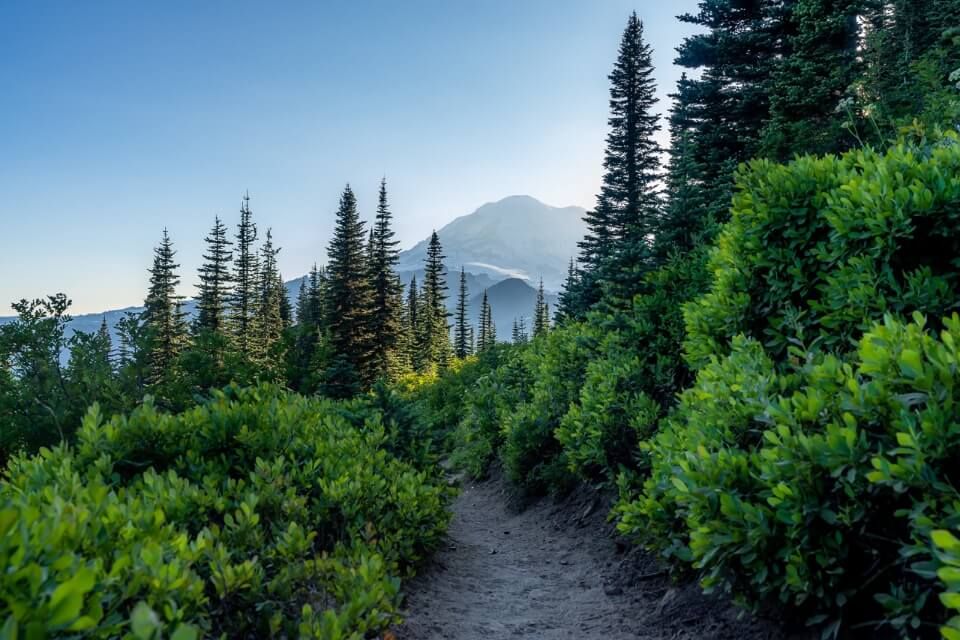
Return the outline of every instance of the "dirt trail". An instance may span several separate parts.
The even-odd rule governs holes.
[[[615,543],[605,522],[608,503],[594,492],[583,489],[561,502],[545,499],[518,512],[508,507],[509,495],[500,479],[467,484],[454,504],[448,544],[421,574],[407,585],[407,623],[395,631],[400,640],[528,638],[597,640],[644,639],[694,639],[781,640],[784,636],[773,624],[738,617],[738,612],[727,604],[703,596],[695,585],[674,586],[651,559],[632,547]]]

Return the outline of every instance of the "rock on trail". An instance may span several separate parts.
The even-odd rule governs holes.
[[[521,511],[510,508],[511,499],[503,481],[497,476],[482,483],[467,483],[452,507],[454,515],[446,545],[421,574],[406,585],[406,623],[394,631],[398,640],[472,640],[504,638],[603,640],[639,639],[676,640],[783,640],[785,634],[773,623],[752,619],[723,601],[704,596],[695,584],[674,585],[653,559],[631,545],[623,545],[610,536],[611,526],[604,521],[610,503],[597,493],[583,488],[560,502],[545,498]]]

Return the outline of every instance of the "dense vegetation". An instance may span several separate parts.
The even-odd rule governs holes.
[[[116,350],[106,329],[65,339],[66,296],[17,303],[18,321],[0,328],[0,459],[9,458],[0,492],[0,638],[72,635],[192,638],[202,635],[364,637],[397,621],[398,584],[437,543],[448,518],[435,464],[441,455],[476,477],[499,463],[519,490],[535,493],[566,490],[581,481],[617,490],[614,514],[620,532],[658,555],[678,574],[794,624],[814,626],[826,636],[960,637],[960,504],[954,463],[960,442],[960,44],[958,0],[702,1],[699,13],[680,17],[702,29],[678,48],[678,63],[698,73],[680,80],[669,120],[671,145],[662,168],[651,52],[636,14],[628,20],[613,70],[604,181],[552,323],[541,286],[531,328],[517,321],[510,345],[499,343],[485,296],[476,333],[468,324],[463,272],[451,341],[443,249],[433,233],[422,282],[401,286],[385,183],[371,230],[363,225],[350,187],[341,196],[326,267],[312,270],[294,306],[287,301],[270,232],[261,246],[247,197],[233,243],[219,218],[208,235],[194,317],[183,311],[174,247],[166,231],[155,253],[144,313],[126,318]]]
[[[371,403],[310,400],[266,385],[247,389],[228,388],[200,406],[174,415],[162,412],[149,400],[128,415],[106,420],[96,406],[83,419],[74,444],[11,460],[0,494],[0,613],[3,638],[80,634],[87,637],[192,638],[207,634],[246,637],[277,635],[324,638],[362,637],[398,621],[399,580],[438,543],[446,525],[445,486],[433,483],[429,474],[387,452],[399,443]]]

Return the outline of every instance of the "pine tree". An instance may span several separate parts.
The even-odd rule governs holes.
[[[785,38],[784,10],[789,5],[781,0],[700,0],[697,14],[684,14],[679,17],[680,21],[697,26],[700,32],[685,38],[677,50],[676,65],[700,71],[697,79],[686,77],[678,84],[675,101],[693,134],[688,139],[686,170],[697,169],[692,183],[702,190],[701,198],[705,208],[696,215],[700,221],[726,222],[733,183],[733,170],[741,163],[756,155],[760,147],[761,134],[769,118],[770,108],[768,95],[773,68],[782,57]],[[675,185],[678,179],[670,178]]]
[[[579,282],[579,272],[576,266],[575,260],[571,258],[569,263],[567,275],[561,290],[557,307],[555,314],[554,321],[558,324],[575,315],[576,311]]]
[[[282,337],[284,327],[282,313],[283,300],[286,296],[285,289],[279,275],[276,257],[280,250],[273,245],[272,231],[268,228],[264,242],[260,250],[259,264],[260,270],[257,279],[259,289],[254,310],[254,315],[250,325],[254,338],[250,345],[250,355],[264,362]]]
[[[657,224],[654,247],[658,262],[662,265],[672,253],[687,253],[698,243],[707,231],[710,222],[707,217],[710,209],[707,187],[703,182],[703,167],[697,162],[695,141],[697,123],[691,114],[693,107],[681,98],[690,82],[684,73],[678,84],[678,93],[670,94],[674,101],[669,118],[671,141],[666,179],[666,188],[669,198]]]
[[[539,284],[533,319],[533,334],[534,338],[544,334],[549,330],[550,324],[549,305],[546,300],[542,277]]]
[[[477,347],[477,352],[482,352],[492,346],[493,342],[491,338],[490,308],[487,290],[484,290],[481,305],[479,320],[479,325]]]
[[[775,65],[769,82],[770,116],[763,133],[761,155],[784,161],[797,154],[813,153],[818,154],[842,152],[856,141],[843,130],[849,114],[837,108],[858,76],[858,14],[865,0],[794,0],[783,8],[780,19],[783,31],[787,34],[782,45],[784,52]]]
[[[252,328],[253,319],[257,308],[260,291],[259,280],[260,271],[258,255],[255,245],[257,237],[257,228],[252,218],[252,212],[249,206],[249,194],[245,194],[241,208],[241,218],[236,236],[233,283],[234,282],[229,318],[232,337],[241,354],[248,357],[254,355],[256,340]]]
[[[112,370],[115,358],[112,339],[107,322],[106,315],[104,315],[96,335],[100,352],[105,360],[106,365]]]
[[[281,293],[280,300],[280,312],[281,322],[283,329],[287,329],[292,326],[294,319],[294,310],[290,298],[287,293],[287,288],[282,275],[278,270],[277,277],[277,283],[278,289]]]
[[[370,318],[370,328],[373,344],[373,376],[384,377],[388,375],[390,361],[394,358],[401,332],[400,321],[402,301],[402,286],[395,269],[399,259],[399,245],[392,228],[392,214],[389,207],[385,179],[382,179],[380,187],[377,212],[374,225],[370,232],[369,275],[373,292],[372,307]]]
[[[525,320],[523,316],[514,319],[511,338],[514,344],[524,344],[528,342],[529,337],[527,333]]]
[[[355,196],[348,184],[341,197],[333,236],[328,246],[327,293],[329,307],[324,324],[330,335],[330,346],[334,355],[334,361],[325,377],[325,387],[333,396],[344,397],[350,395],[354,389],[367,387],[375,379],[372,365],[372,339],[369,329],[372,295],[366,262],[365,232],[364,225],[359,216]]]
[[[175,251],[167,230],[164,229],[160,245],[155,249],[153,265],[149,270],[150,282],[141,318],[148,335],[147,348],[148,377],[147,382],[152,385],[157,384],[172,374],[176,360],[186,344],[187,329],[186,314],[182,309],[183,296],[177,295],[176,288],[181,282],[176,272],[180,265],[175,262]]]
[[[233,245],[227,238],[227,228],[217,215],[214,225],[205,239],[208,251],[202,255],[204,261],[199,270],[199,278],[197,304],[197,317],[194,323],[195,334],[205,330],[220,332],[225,330],[226,313],[231,292],[231,283],[230,264],[232,260],[232,253],[229,248]]]
[[[448,361],[451,349],[450,340],[450,328],[446,321],[449,316],[446,306],[447,288],[442,248],[435,230],[429,242],[425,264],[424,284],[422,292],[423,303],[418,315],[419,330],[418,348],[426,359],[426,364],[435,364],[442,367]]]
[[[635,13],[630,16],[621,41],[618,58],[611,75],[609,130],[605,155],[603,184],[594,209],[585,216],[589,232],[580,244],[584,273],[577,291],[579,315],[599,300],[603,285],[614,298],[629,300],[638,289],[643,275],[652,265],[650,238],[655,229],[660,203],[657,184],[660,179],[659,147],[654,137],[660,129],[659,117],[654,111],[657,102],[651,49],[644,39],[642,24]]]
[[[468,296],[467,281],[465,271],[461,266],[454,332],[454,352],[456,357],[460,359],[464,359],[472,354],[471,333],[471,329],[468,320]]]

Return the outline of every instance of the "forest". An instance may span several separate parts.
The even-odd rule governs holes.
[[[445,475],[449,466],[479,480],[501,468],[514,491],[523,496],[563,495],[585,484],[616,496],[610,516],[620,536],[657,557],[672,577],[734,602],[745,611],[824,638],[960,638],[960,495],[954,468],[960,440],[960,0],[701,0],[698,12],[677,18],[699,30],[677,45],[676,63],[689,71],[675,87],[665,124],[658,115],[653,62],[641,15],[628,16],[611,73],[603,184],[555,310],[545,303],[542,283],[531,326],[495,327],[485,296],[478,326],[471,326],[464,272],[447,268],[440,240],[433,232],[421,282],[402,283],[395,270],[399,253],[386,179],[381,183],[373,225],[365,225],[349,184],[341,194],[325,266],[314,267],[293,302],[287,297],[271,232],[260,233],[247,195],[234,230],[215,218],[196,280],[196,314],[187,316],[174,240],[164,231],[152,259],[143,313],[125,317],[116,345],[107,329],[65,337],[70,301],[63,293],[14,303],[18,318],[0,332],[0,638],[388,638],[402,621],[403,586],[443,543],[454,495]],[[661,126],[669,128],[669,148],[656,143]]]

